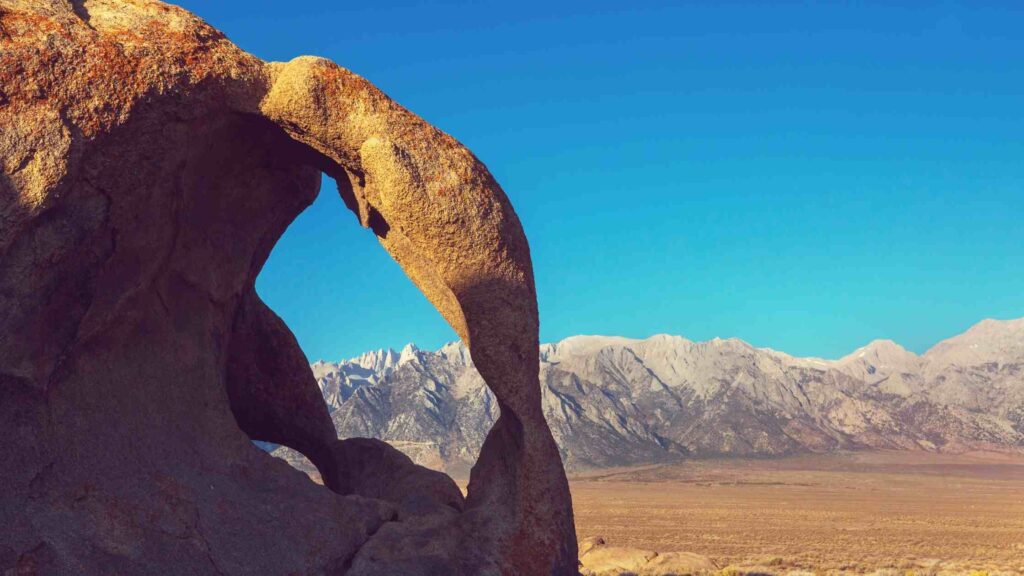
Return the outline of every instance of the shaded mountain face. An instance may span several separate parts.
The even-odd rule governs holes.
[[[732,339],[695,342],[677,336],[659,335],[643,340],[597,336],[575,336],[540,348],[544,411],[567,467],[577,470],[662,462],[689,456],[768,456],[847,449],[894,449],[944,451],[985,449],[1024,450],[1024,321],[986,321],[918,356],[891,341],[875,341],[839,360],[799,358]],[[380,350],[338,363],[315,362],[313,368],[340,437],[366,436],[387,440],[423,464],[461,474],[468,470],[499,411],[464,346],[454,342],[433,353],[409,345],[400,352]]]

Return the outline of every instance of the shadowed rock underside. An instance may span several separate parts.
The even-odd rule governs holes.
[[[367,81],[324,59],[301,57],[287,63],[266,63],[243,52],[191,13],[151,0],[0,0],[0,438],[0,570],[47,574],[577,574],[577,552],[567,482],[539,401],[536,297],[528,244],[507,197],[484,166],[463,146],[390,100]],[[291,221],[316,198],[322,172],[336,180],[345,202],[461,336],[500,407],[500,416],[483,444],[465,499],[449,477],[420,467],[385,443],[362,439],[339,440],[308,365],[290,330],[256,295],[253,283],[274,244]],[[325,489],[252,445],[251,438],[282,444],[302,452],[319,468]]]

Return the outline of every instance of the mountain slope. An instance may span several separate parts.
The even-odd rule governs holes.
[[[923,376],[929,384],[928,395],[940,403],[961,406],[965,409],[1007,419],[1018,432],[1024,433],[1024,318],[1007,321],[984,320],[962,334],[938,343],[924,354]]]
[[[665,461],[688,456],[773,456],[800,452],[866,448],[958,451],[972,449],[1024,450],[1024,319],[1011,321],[987,320],[917,356],[891,341],[875,341],[838,360],[799,358],[729,338],[697,343],[678,336],[658,335],[642,340],[599,336],[577,336],[540,347],[543,408],[568,468],[576,469],[629,465]],[[461,343],[451,343],[433,353],[409,345],[399,353],[383,349],[340,363],[318,362],[312,366],[341,437],[368,436],[389,440],[421,463],[462,473],[469,468],[499,411]]]

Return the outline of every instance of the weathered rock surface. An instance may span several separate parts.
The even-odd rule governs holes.
[[[152,0],[0,0],[0,438],[0,571],[33,574],[576,574],[576,546],[568,488],[556,447],[543,416],[538,378],[537,307],[528,245],[513,209],[485,167],[464,147],[387,98],[365,80],[327,61],[308,57],[270,65],[243,52],[190,13]],[[465,501],[449,479],[418,467],[381,442],[338,439],[308,365],[287,328],[255,295],[253,281],[282,231],[318,193],[321,172],[337,180],[344,200],[465,341],[501,412],[482,445]],[[253,446],[249,438],[282,443],[303,452],[321,471],[328,490]]]

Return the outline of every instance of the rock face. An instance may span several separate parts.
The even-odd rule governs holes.
[[[949,451],[988,449],[1024,451],[1024,321],[988,320],[918,356],[889,341],[875,341],[838,360],[799,358],[768,349],[758,349],[736,339],[695,342],[680,337],[661,335],[642,340],[596,336],[578,336],[540,347],[542,405],[567,467],[580,469],[653,463],[689,456],[762,456],[868,448]],[[343,437],[364,436],[385,439],[424,465],[461,474],[467,470],[497,414],[495,399],[474,368],[468,351],[460,344],[450,344],[433,353],[408,346],[401,353],[381,350],[345,362],[314,364],[314,371],[337,430]]]
[[[367,81],[325,60],[307,57],[269,65],[243,52],[192,14],[153,0],[0,0],[0,438],[0,571],[34,574],[576,574],[577,560],[570,497],[555,443],[543,417],[538,379],[537,310],[528,244],[509,201],[484,166],[460,144],[388,99]],[[308,365],[287,328],[255,295],[253,281],[283,229],[318,194],[321,172],[335,179],[346,203],[461,336],[494,397],[496,421],[483,442],[465,500],[448,477],[417,467],[383,442],[338,439]],[[327,487],[319,486],[252,445],[251,439],[281,443],[300,451],[318,466]]]

